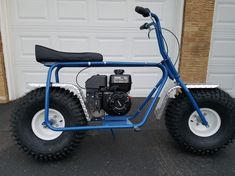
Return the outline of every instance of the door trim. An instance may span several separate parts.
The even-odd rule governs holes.
[[[8,10],[8,5],[7,0],[0,0],[0,27],[2,39],[3,52],[4,58],[5,70],[7,83],[9,98],[9,100],[12,100],[16,98],[16,87],[14,74],[13,67],[14,64],[11,52],[11,45],[10,40],[11,36],[9,28],[8,29],[9,24],[8,24],[9,22],[8,17],[9,19]]]

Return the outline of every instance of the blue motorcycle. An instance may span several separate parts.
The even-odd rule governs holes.
[[[36,159],[43,160],[55,160],[63,158],[71,153],[84,136],[87,130],[122,129],[130,129],[139,130],[146,122],[155,107],[156,102],[158,102],[156,113],[157,117],[165,116],[166,125],[170,133],[178,144],[190,152],[201,155],[213,154],[226,146],[233,139],[235,132],[235,104],[233,99],[229,94],[218,88],[218,85],[186,85],[182,80],[168,54],[166,42],[163,36],[159,18],[147,8],[140,7],[136,7],[135,11],[145,17],[150,17],[151,22],[143,24],[140,28],[142,30],[147,29],[155,31],[158,45],[163,59],[160,63],[154,62],[119,62],[103,61],[103,56],[98,53],[70,53],[53,50],[42,46],[36,45],[35,50],[36,60],[48,67],[47,79],[45,84],[30,84],[34,89],[16,101],[16,106],[12,113],[11,126],[14,139],[24,152]],[[130,93],[132,82],[132,78],[130,74],[126,74],[122,67],[152,67],[159,68],[162,72],[162,76],[155,86],[133,115],[128,113],[132,105]],[[83,70],[93,67],[118,67],[111,76],[97,74],[90,77],[85,83],[85,87],[86,93],[84,94],[80,85],[68,84],[60,82],[59,71],[63,68],[71,68],[78,67],[84,68],[76,75],[78,76]],[[166,91],[162,91],[167,80],[171,81],[175,84]],[[141,120],[137,122],[132,121],[139,116],[148,103],[148,106]],[[54,82],[51,80],[54,76]]]

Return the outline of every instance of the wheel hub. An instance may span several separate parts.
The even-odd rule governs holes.
[[[219,129],[221,125],[221,119],[218,113],[212,109],[208,108],[201,108],[201,110],[206,119],[208,123],[208,126],[203,125],[201,122],[201,120],[197,112],[198,111],[195,111],[190,115],[188,123],[190,130],[196,135],[202,137],[208,137],[214,135]]]
[[[62,131],[54,131],[48,128],[44,122],[44,117],[45,109],[38,111],[34,116],[31,123],[31,126],[34,133],[37,137],[43,140],[53,140],[59,137],[62,133]],[[53,127],[57,128],[61,128],[65,127],[65,121],[63,115],[58,111],[54,109],[49,109],[49,121]]]

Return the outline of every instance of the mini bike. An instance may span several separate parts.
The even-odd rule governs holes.
[[[165,40],[162,34],[162,29],[158,17],[147,8],[140,7],[136,7],[135,11],[145,17],[150,17],[151,21],[141,26],[140,29],[154,29],[157,37],[157,42],[163,59],[160,63],[152,62],[117,62],[103,61],[103,56],[98,53],[69,53],[56,51],[36,44],[35,51],[37,61],[49,67],[46,84],[31,84],[35,89],[25,95],[16,101],[16,106],[12,114],[11,123],[12,134],[17,143],[24,151],[34,158],[42,160],[54,160],[62,158],[71,153],[76,146],[81,140],[87,130],[120,129],[138,129],[144,125],[153,109],[165,84],[168,79],[174,81],[175,86],[170,89],[166,95],[171,95],[171,97],[161,95],[160,103],[163,107],[160,112],[164,112],[166,125],[170,133],[179,145],[191,152],[202,155],[213,154],[226,146],[233,139],[235,130],[235,107],[233,98],[215,85],[185,85],[167,53]],[[127,115],[131,107],[131,98],[129,94],[132,82],[131,75],[125,73],[120,67],[154,67],[159,68],[162,72],[162,77],[133,115]],[[78,85],[60,83],[59,72],[64,67],[85,67],[89,68],[94,67],[118,67],[111,76],[95,74],[85,82],[86,97]],[[133,119],[137,118],[148,103],[148,107],[140,122],[134,122]],[[53,74],[55,77],[55,82],[51,82]]]

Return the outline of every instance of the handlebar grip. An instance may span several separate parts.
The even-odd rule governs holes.
[[[135,11],[140,14],[144,17],[149,17],[150,10],[147,8],[142,7],[138,6],[136,6]]]

